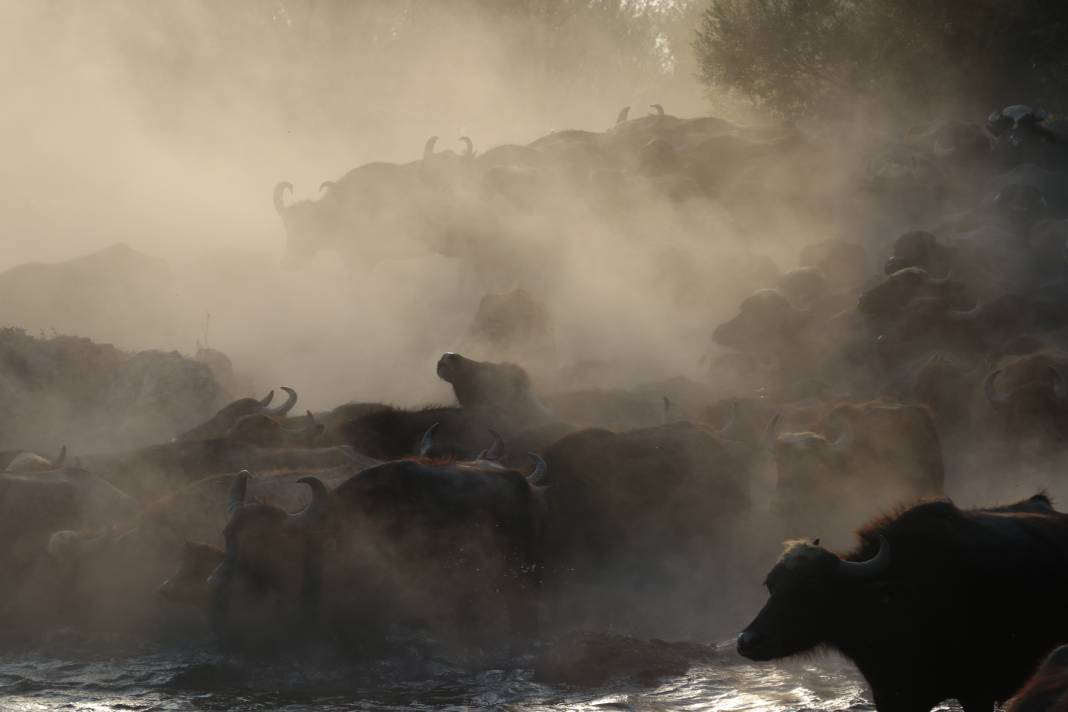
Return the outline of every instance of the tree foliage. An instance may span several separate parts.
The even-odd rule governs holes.
[[[694,46],[702,81],[710,87],[735,91],[781,114],[823,115],[841,111],[843,101],[868,101],[890,110],[910,107],[926,111],[943,102],[990,108],[1009,103],[1059,104],[1068,101],[1068,86],[1063,81],[1068,64],[1068,3],[1041,0],[771,0],[712,0],[701,20]]]

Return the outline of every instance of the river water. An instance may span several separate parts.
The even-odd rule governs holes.
[[[29,649],[4,651],[0,658],[0,709],[6,711],[71,710],[85,711],[214,710],[323,710],[749,710],[770,712],[804,710],[871,710],[866,686],[847,662],[828,654],[775,664],[753,664],[738,657],[730,641],[709,645],[656,643],[656,651],[633,653],[649,643],[623,638],[601,644],[594,659],[581,663],[604,679],[588,685],[546,680],[538,661],[546,652],[528,652],[502,663],[456,664],[421,653],[403,654],[361,663],[305,659],[262,662],[228,656],[192,646],[162,647],[125,640],[61,640]]]

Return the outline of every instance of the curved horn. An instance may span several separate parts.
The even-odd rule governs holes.
[[[777,429],[780,418],[780,414],[775,414],[766,425],[764,433],[764,440],[766,448],[769,452],[773,452],[777,443]]]
[[[873,558],[863,562],[841,561],[838,567],[839,574],[844,578],[856,581],[869,581],[877,578],[887,572],[891,559],[891,554],[889,542],[881,533],[878,537],[879,547],[878,551]]]
[[[248,481],[252,475],[248,470],[240,470],[230,488],[227,511],[231,517],[245,502]]]
[[[320,184],[319,189],[321,193],[328,189],[332,189],[336,185],[336,181],[325,181]]]
[[[629,106],[624,106],[618,114],[615,122],[617,125],[626,121],[627,120],[630,108]]]
[[[67,455],[67,447],[64,443],[61,448],[56,458],[52,460],[51,464],[54,469],[59,469],[64,463],[66,459]]]
[[[835,440],[831,442],[831,447],[835,450],[841,452],[847,452],[852,446],[855,440],[855,432],[851,423],[847,419],[844,422],[844,428],[840,435]]]
[[[433,438],[435,433],[440,426],[440,422],[435,422],[426,430],[421,439],[419,449],[420,456],[427,456],[433,445]]]
[[[973,307],[967,310],[955,310],[947,312],[947,314],[952,315],[956,318],[961,319],[974,319],[978,318],[982,311],[983,306],[981,300],[977,299]]]
[[[280,182],[275,187],[273,193],[273,201],[276,211],[279,215],[283,215],[287,209],[285,203],[284,194],[286,190],[293,191],[293,185],[288,182]]]
[[[731,439],[730,434],[736,427],[738,412],[738,400],[734,398],[731,402],[726,423],[719,429],[718,433],[719,437],[724,438]]]
[[[655,110],[657,116],[660,117],[664,116],[665,112],[661,104],[653,104],[649,106]]]
[[[280,388],[287,393],[287,398],[285,402],[268,412],[269,415],[280,416],[284,416],[295,406],[298,397],[295,390],[287,386],[283,386]]]
[[[996,380],[1002,369],[997,369],[990,373],[986,378],[984,382],[984,393],[988,401],[995,406],[1006,406],[1009,402],[1009,397],[998,394],[995,385]]]
[[[496,430],[490,429],[489,431],[494,441],[489,448],[481,452],[476,459],[480,460],[499,461],[504,453],[505,445],[503,437]]]
[[[1056,400],[1061,401],[1068,400],[1068,382],[1058,368],[1051,365],[1047,367],[1054,379],[1052,388]]]
[[[534,463],[532,469],[525,478],[534,486],[541,486],[547,473],[548,469],[547,464],[541,456],[532,452],[527,454],[533,459]]]
[[[288,515],[285,526],[290,529],[304,530],[315,526],[324,520],[328,512],[329,506],[329,493],[325,485],[319,478],[312,476],[298,478],[297,483],[305,484],[310,487],[312,494],[312,500],[301,512]]]
[[[432,136],[428,138],[424,145],[423,154],[423,160],[427,159],[433,156],[434,152],[434,148],[438,138],[437,136]]]
[[[262,408],[267,408],[273,400],[275,390],[271,389],[266,396],[259,401]]]
[[[922,270],[927,274],[927,283],[938,287],[942,287],[950,284],[953,276],[952,269],[947,272],[945,276],[938,278],[932,277],[928,271],[926,269]]]
[[[288,428],[281,426],[283,430],[293,433],[306,433],[315,431],[320,428],[311,411],[307,409],[305,419],[305,424],[298,427]]]
[[[461,136],[458,140],[464,143],[466,147],[462,156],[465,158],[472,158],[474,155],[473,143],[471,139],[466,136]]]

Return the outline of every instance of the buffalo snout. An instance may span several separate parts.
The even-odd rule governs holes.
[[[769,658],[761,657],[760,650],[762,642],[762,637],[759,633],[749,630],[745,630],[738,636],[736,645],[738,653],[747,658],[754,660],[765,660]]]

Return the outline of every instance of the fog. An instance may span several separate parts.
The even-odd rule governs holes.
[[[692,40],[706,2],[695,0],[191,0],[148,3],[13,0],[0,5],[0,142],[0,396],[0,539],[14,542],[0,562],[21,574],[0,592],[0,616],[31,629],[67,626],[203,650],[213,643],[285,642],[304,624],[316,656],[332,644],[363,655],[365,636],[425,658],[410,677],[453,680],[461,667],[480,668],[490,647],[529,643],[538,654],[579,630],[708,642],[732,637],[765,600],[761,583],[786,539],[819,537],[828,551],[849,552],[864,521],[943,495],[962,506],[990,506],[1068,487],[1058,475],[1068,430],[1068,378],[1065,143],[1026,106],[1007,132],[952,93],[880,112],[904,93],[900,85],[820,113],[771,115],[743,97],[702,85]],[[766,684],[747,669],[696,694],[722,697]],[[730,643],[675,651],[725,671]],[[767,679],[794,692],[827,684],[818,670]],[[922,248],[901,249],[901,233],[924,229]],[[207,544],[188,572],[185,567],[190,536]],[[845,685],[832,706],[854,705],[858,692]],[[190,591],[203,610],[176,612]],[[863,546],[887,543],[875,524]],[[172,648],[166,674],[187,662]]]
[[[62,262],[122,242],[141,254],[166,260],[168,278],[159,290],[134,290],[128,309],[33,308],[8,306],[3,314],[13,326],[89,336],[129,349],[162,348],[191,353],[201,341],[226,352],[258,388],[288,383],[298,387],[310,407],[330,407],[341,397],[413,403],[449,399],[428,365],[440,351],[456,348],[482,293],[529,285],[560,319],[561,357],[567,361],[626,356],[637,380],[696,370],[704,323],[662,318],[667,307],[634,288],[648,252],[624,252],[611,242],[606,226],[544,221],[529,232],[542,231],[521,256],[508,247],[509,259],[529,261],[531,270],[503,269],[494,279],[474,278],[462,261],[429,254],[365,267],[324,251],[298,274],[277,271],[286,233],[268,198],[278,180],[293,181],[297,199],[316,197],[318,185],[368,161],[415,161],[427,136],[440,135],[439,148],[459,150],[452,137],[471,136],[480,152],[501,142],[524,143],[559,128],[604,131],[624,104],[640,117],[655,102],[677,115],[705,114],[709,103],[694,78],[687,45],[592,23],[609,12],[569,21],[556,34],[547,29],[567,12],[549,2],[534,19],[490,3],[270,3],[132,5],[128,3],[25,2],[4,4],[3,67],[8,109],[0,119],[6,159],[0,173],[5,220],[0,269],[28,262]],[[701,235],[703,251],[724,221],[659,214],[650,250]],[[94,277],[102,282],[129,277],[104,260]],[[643,6],[622,10],[620,21]]]

